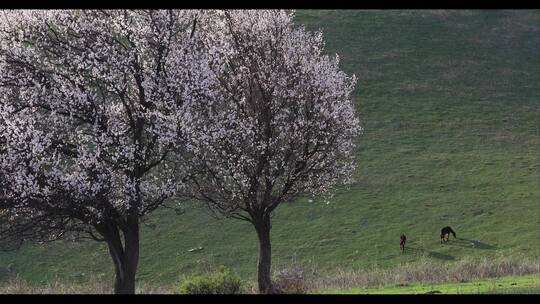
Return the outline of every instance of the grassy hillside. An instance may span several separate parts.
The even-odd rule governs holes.
[[[355,98],[366,131],[359,140],[357,182],[348,189],[341,189],[328,203],[324,198],[304,199],[281,206],[276,210],[272,233],[274,268],[288,264],[293,259],[314,265],[321,270],[330,272],[338,268],[359,269],[372,266],[390,267],[426,256],[441,262],[451,262],[467,257],[488,257],[498,255],[523,255],[540,258],[539,234],[540,220],[540,11],[322,11],[297,11],[297,20],[311,29],[323,29],[328,53],[339,53],[343,69],[359,77]],[[140,282],[167,284],[175,282],[182,273],[200,271],[221,264],[230,266],[246,278],[254,279],[257,256],[257,243],[254,229],[246,223],[233,220],[215,220],[203,210],[190,207],[180,216],[160,209],[150,217],[148,227],[143,228],[138,278]],[[105,245],[92,242],[87,243],[28,246],[17,252],[0,254],[0,270],[8,265],[23,278],[38,283],[52,279],[81,280],[91,275],[111,279],[113,270]],[[439,241],[440,228],[447,225],[454,227],[460,239],[441,245]],[[407,234],[409,249],[404,255],[399,252],[399,234]],[[200,246],[205,249],[193,253],[187,250]]]

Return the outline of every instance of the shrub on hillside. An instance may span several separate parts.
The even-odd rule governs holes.
[[[177,290],[177,293],[184,294],[239,294],[242,290],[243,282],[238,275],[228,268],[224,266],[220,266],[218,270],[207,275],[197,275],[184,279]]]

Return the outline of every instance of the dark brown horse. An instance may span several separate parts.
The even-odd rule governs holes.
[[[449,236],[450,232],[456,239],[456,235],[455,233],[450,226],[447,226],[441,229],[441,236],[440,234],[441,239],[441,243],[443,243],[443,241],[447,241],[449,240]]]
[[[400,237],[400,248],[403,254],[405,248],[406,238],[407,237],[403,234],[401,234]]]

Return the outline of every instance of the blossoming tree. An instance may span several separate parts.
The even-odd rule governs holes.
[[[260,293],[274,293],[271,279],[271,247],[270,236],[272,211],[283,202],[292,200],[307,193],[319,193],[329,190],[332,186],[349,181],[355,168],[354,155],[355,137],[361,130],[350,95],[355,85],[355,78],[346,75],[338,66],[338,58],[323,54],[323,41],[321,32],[310,32],[293,23],[293,15],[283,11],[220,11],[206,16],[212,20],[201,25],[210,76],[205,83],[208,92],[186,103],[184,113],[190,113],[189,119],[182,120],[181,126],[189,140],[190,161],[195,169],[194,176],[190,181],[193,196],[207,203],[208,207],[231,217],[245,220],[253,224],[259,240],[258,283]]]
[[[194,36],[196,11],[130,11],[124,10],[102,11],[94,10],[62,11],[5,11],[0,13],[0,152],[0,239],[38,240],[46,241],[69,237],[74,238],[87,236],[107,243],[115,268],[115,293],[134,293],[139,251],[139,225],[142,218],[176,194],[187,172],[180,162],[171,163],[173,146],[178,151],[178,121],[181,117],[181,104],[190,97],[185,91],[196,83],[200,88],[205,82],[198,78],[199,47]]]

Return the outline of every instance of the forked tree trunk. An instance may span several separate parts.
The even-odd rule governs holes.
[[[130,263],[124,260],[123,262],[115,263],[115,275],[114,294],[135,294],[135,272],[137,271],[130,266]]]
[[[106,239],[110,254],[115,267],[115,275],[114,294],[135,294],[135,278],[138,265],[139,251],[139,234],[138,223],[135,225],[130,225],[129,230],[124,231],[124,245],[121,241],[121,236],[117,227],[109,227],[103,235]]]
[[[253,221],[256,229],[259,241],[259,248],[258,271],[258,281],[259,293],[264,294],[270,294],[274,293],[273,285],[271,279],[271,249],[270,232],[271,228],[269,216],[264,216],[259,219]]]

